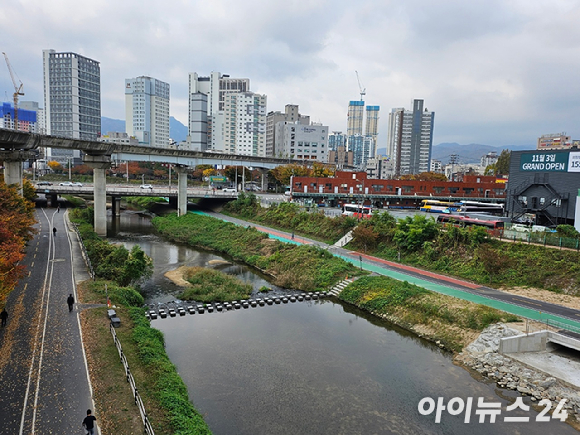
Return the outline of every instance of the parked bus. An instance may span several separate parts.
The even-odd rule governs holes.
[[[501,220],[494,220],[478,219],[465,216],[459,215],[442,214],[437,217],[437,222],[442,223],[449,223],[464,227],[465,226],[480,226],[485,228],[491,231],[496,230],[503,230],[504,226],[504,222]]]
[[[454,211],[458,211],[461,203],[424,199],[426,200],[422,200],[420,211],[428,212],[433,213],[448,213]]]
[[[481,212],[493,214],[504,215],[504,208],[503,204],[495,203],[487,203],[471,201],[461,201],[459,211],[466,212]]]
[[[363,218],[364,219],[372,217],[372,208],[368,206],[362,206],[359,204],[344,204],[342,207],[342,216],[350,216],[359,219]]]

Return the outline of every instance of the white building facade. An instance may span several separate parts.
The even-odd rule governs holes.
[[[248,92],[224,93],[223,110],[216,114],[216,118],[223,127],[213,132],[216,143],[223,142],[223,152],[231,154],[262,156],[266,156],[266,112],[267,96]]]
[[[169,118],[170,96],[170,85],[157,79],[145,76],[125,79],[125,103],[126,133],[130,136],[136,137],[141,145],[162,148],[169,147],[170,137]]]
[[[300,124],[300,120],[292,123],[288,122],[278,122],[275,129],[276,141],[281,152],[281,157],[302,160],[314,160],[324,163],[328,163],[328,136],[329,128],[320,124],[312,123],[309,125]]]
[[[232,78],[228,75],[223,75],[219,72],[212,72],[210,76],[204,77],[200,76],[196,73],[189,73],[189,114],[188,127],[190,136],[197,133],[200,138],[207,135],[207,144],[201,144],[202,150],[208,150],[220,152],[226,152],[231,147],[224,142],[225,103],[227,95],[233,93],[250,92],[250,80],[246,78]],[[200,116],[199,111],[202,105],[201,98],[198,94],[203,94],[207,95],[205,120]]]

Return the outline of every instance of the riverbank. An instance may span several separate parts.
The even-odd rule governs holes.
[[[503,355],[498,353],[500,338],[523,334],[522,330],[504,324],[498,323],[488,327],[471,343],[460,353],[455,356],[454,361],[462,366],[479,373],[483,377],[494,382],[498,387],[516,391],[525,397],[529,397],[530,404],[544,409],[539,403],[543,400],[550,400],[552,404],[551,413],[562,399],[566,400],[563,409],[567,411],[569,415],[566,421],[576,429],[580,431],[580,365],[578,361],[547,352],[538,352],[533,354],[535,358],[549,358],[550,374],[544,371],[518,360],[518,354],[510,355]],[[557,374],[559,368],[563,371]]]

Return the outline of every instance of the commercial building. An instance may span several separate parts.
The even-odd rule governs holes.
[[[537,141],[537,150],[547,150],[570,149],[573,145],[570,136],[566,135],[563,131],[562,133],[550,134],[542,135]]]
[[[348,151],[346,145],[338,145],[335,150],[328,150],[328,163],[335,165],[337,169],[343,169],[345,165],[352,167],[354,159],[352,151]]]
[[[376,155],[376,150],[375,141],[373,137],[369,135],[357,135],[359,134],[348,137],[348,149],[353,152],[354,164],[359,170],[365,170],[367,162],[370,158],[374,158]]]
[[[43,51],[45,128],[46,134],[56,136],[86,140],[97,140],[101,132],[100,72],[99,62],[72,52],[65,52],[59,53],[51,49]],[[48,148],[48,158],[65,164],[68,158],[80,159],[80,151],[53,149]]]
[[[266,114],[267,96],[249,92],[237,92],[235,93],[225,93],[223,110],[218,114],[220,118],[220,122],[224,127],[220,130],[213,130],[213,140],[216,139],[223,143],[222,151],[226,153],[233,154],[259,156],[265,156],[266,150]]]
[[[352,202],[362,202],[375,207],[398,208],[418,208],[422,199],[441,199],[458,198],[478,201],[505,202],[505,180],[489,176],[473,176],[465,175],[461,181],[424,181],[393,179],[370,179],[366,172],[345,172],[337,171],[334,177],[293,177],[291,188],[293,197],[308,199],[333,205]]]
[[[126,130],[127,134],[137,138],[140,145],[161,148],[168,148],[170,140],[169,113],[170,99],[170,85],[157,79],[145,76],[125,79],[125,108]]]
[[[512,151],[510,161],[510,170],[507,188],[506,210],[509,216],[516,220],[531,221],[537,225],[554,226],[561,224],[574,224],[578,198],[577,194],[580,187],[580,150],[576,149],[562,150]]]
[[[497,162],[498,158],[498,156],[496,152],[490,152],[485,155],[481,157],[481,161],[480,164],[484,169],[488,166],[493,165]]]
[[[394,177],[409,174],[416,174],[429,171],[430,167],[434,121],[434,112],[429,112],[424,106],[424,100],[414,99],[412,111],[401,108],[394,108],[389,115],[389,121],[387,147],[387,155],[393,159]]]
[[[299,120],[295,122],[277,122],[275,129],[276,142],[278,145],[282,158],[287,158],[303,160],[315,160],[324,163],[328,162],[328,126],[324,126],[320,124],[312,123],[309,125],[302,125]]]
[[[276,125],[280,122],[296,123],[303,125],[310,125],[310,117],[299,113],[299,105],[285,105],[285,109],[284,113],[277,111],[272,111],[267,114],[266,123],[266,156],[271,157],[275,157],[282,156],[282,150],[277,146],[275,132]]]
[[[225,143],[225,112],[225,103],[227,94],[246,92],[250,92],[250,81],[246,78],[232,78],[228,75],[223,75],[219,72],[212,72],[210,76],[204,77],[200,76],[196,73],[189,73],[189,116],[188,125],[190,137],[196,134],[199,141],[207,134],[207,144],[201,143],[202,149],[220,152],[225,152],[232,147]],[[200,112],[205,104],[206,110],[206,117],[202,116]],[[207,95],[207,101],[203,102],[200,94]]]
[[[389,179],[392,175],[392,163],[389,157],[378,157],[369,159],[366,164],[366,172],[369,179]]]

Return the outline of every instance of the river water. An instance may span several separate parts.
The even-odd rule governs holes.
[[[186,384],[193,402],[216,435],[339,434],[572,434],[575,430],[562,422],[536,423],[536,411],[505,411],[515,394],[474,378],[469,372],[453,364],[450,355],[431,343],[335,299],[319,300],[155,320],[151,324],[165,334],[167,352]],[[110,227],[111,241],[124,243],[128,247],[138,244],[154,259],[155,275],[143,286],[149,303],[173,300],[178,289],[163,276],[165,272],[185,264],[207,266],[209,261],[222,257],[167,242],[155,235],[148,218],[132,213],[123,213],[116,225]],[[473,397],[470,423],[465,423],[465,411],[455,417],[443,410],[440,423],[435,423],[435,414],[420,415],[417,404],[425,397],[451,399],[457,397],[465,401]],[[501,413],[492,424],[488,415],[482,424],[476,411],[479,397],[486,402],[501,403]],[[257,288],[269,283],[244,266],[233,265],[222,269],[250,282]],[[531,417],[529,423],[507,423],[502,420],[507,416]]]

